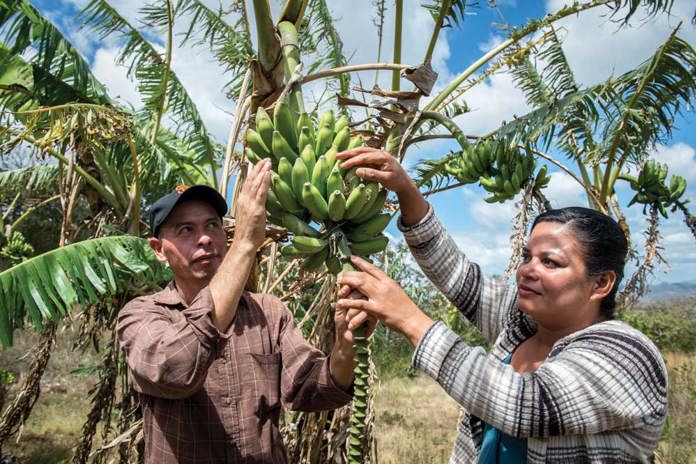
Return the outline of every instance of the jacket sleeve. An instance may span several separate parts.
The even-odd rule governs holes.
[[[517,306],[517,286],[507,284],[501,281],[484,276],[477,264],[471,262],[457,246],[454,240],[436,216],[431,204],[427,213],[418,223],[406,227],[399,218],[398,226],[419,266],[430,280],[461,313],[479,329],[490,342],[494,342]]]
[[[469,346],[443,324],[439,322],[433,324],[419,342],[412,363],[440,383],[444,390],[472,414],[510,435],[521,437],[544,437],[562,435],[577,435],[639,427],[651,431],[658,438],[666,417],[667,387],[666,368],[656,347],[641,333],[620,322],[613,321],[589,328],[570,336],[570,341],[562,347],[555,347],[547,361],[536,371],[528,373],[516,373],[512,367],[486,355],[482,348]]]
[[[179,399],[193,395],[204,383],[208,368],[216,355],[217,340],[221,336],[212,322],[211,315],[214,303],[207,286],[197,296],[189,307],[180,311],[167,309],[156,304],[148,297],[135,299],[129,303],[120,311],[117,324],[117,331],[119,342],[125,354],[130,371],[134,389],[140,393],[168,399]]]
[[[282,365],[281,376],[281,398],[286,407],[293,410],[314,411],[333,409],[343,406],[351,401],[351,395],[337,386],[330,374],[330,358],[307,342],[299,329],[295,324],[292,315],[285,305],[276,297],[269,295],[264,295],[264,305],[271,305],[273,313],[279,314],[279,348],[281,352]]]

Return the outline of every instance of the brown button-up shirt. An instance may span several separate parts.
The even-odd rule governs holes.
[[[348,403],[352,397],[335,385],[330,375],[328,358],[305,341],[288,309],[274,296],[244,292],[233,322],[225,333],[220,333],[212,323],[211,314],[214,304],[209,288],[202,289],[190,306],[184,305],[172,281],[162,292],[132,300],[120,311],[117,327],[120,344],[125,352],[134,388],[139,393],[144,421],[145,459],[147,463],[287,463],[286,451],[279,430],[281,403],[289,409],[311,411],[336,408]]]

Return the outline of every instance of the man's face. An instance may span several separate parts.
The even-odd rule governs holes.
[[[177,206],[168,217],[160,229],[159,237],[150,239],[150,244],[159,260],[168,263],[174,274],[177,285],[183,285],[201,288],[208,284],[220,265],[227,250],[227,238],[220,219],[215,209],[207,203],[198,201],[187,201]]]

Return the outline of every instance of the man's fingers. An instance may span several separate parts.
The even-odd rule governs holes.
[[[373,309],[369,301],[369,300],[343,299],[339,299],[336,303],[336,307],[342,310],[348,311],[351,309],[357,309],[363,311],[370,311]]]
[[[370,320],[367,312],[361,311],[352,318],[350,320],[348,324],[348,329],[353,330],[359,327],[365,323]],[[368,326],[369,328],[369,323]]]
[[[351,287],[346,285],[343,285],[338,291],[337,296],[338,294],[338,298],[347,298],[353,291]]]

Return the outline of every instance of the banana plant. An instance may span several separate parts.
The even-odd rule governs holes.
[[[410,6],[398,0],[392,11],[377,1],[379,22],[393,12],[396,18],[391,62],[381,63],[383,26],[379,28],[378,63],[349,64],[325,0],[287,0],[274,21],[268,0],[234,0],[229,4],[237,19],[232,25],[199,0],[161,1],[144,8],[141,20],[165,37],[163,53],[106,0],[90,0],[79,18],[97,38],[113,37],[125,43],[118,62],[127,66],[144,101],[138,110],[122,107],[111,98],[69,41],[26,0],[6,0],[0,8],[0,103],[6,111],[0,117],[0,140],[6,153],[18,147],[31,147],[47,163],[0,173],[0,191],[22,208],[25,196],[16,183],[26,181],[41,202],[59,195],[67,223],[71,218],[66,186],[74,184],[90,204],[96,219],[88,228],[95,238],[109,225],[139,233],[140,205],[170,189],[174,183],[208,183],[225,192],[233,171],[262,155],[286,154],[275,159],[274,197],[268,207],[273,222],[290,231],[294,241],[283,252],[311,267],[337,269],[341,256],[357,251],[350,246],[372,239],[382,248],[385,240],[377,235],[388,219],[377,207],[385,194],[354,182],[350,173],[333,172],[324,152],[346,137],[336,130],[348,119],[336,116],[330,133],[318,134],[329,126],[326,107],[335,101],[322,99],[315,108],[305,108],[300,86],[320,79],[337,94],[343,116],[349,116],[348,106],[362,104],[349,96],[352,72],[371,70],[392,72],[391,89],[373,89],[373,104],[363,106],[370,120],[362,125],[351,124],[349,134],[360,134],[360,143],[383,147],[402,160],[411,146],[440,138],[453,138],[459,149],[442,159],[420,164],[418,181],[427,193],[474,183],[491,193],[488,201],[508,201],[521,191],[524,199],[517,222],[518,235],[525,230],[528,206],[535,200],[540,209],[548,203],[541,192],[548,181],[548,165],[564,169],[587,189],[589,205],[614,215],[625,225],[616,201],[616,181],[636,184],[636,202],[646,205],[652,216],[678,209],[694,224],[679,192],[684,188],[677,176],[661,180],[651,183],[634,173],[649,169],[648,152],[657,140],[668,136],[672,119],[693,95],[693,49],[674,33],[647,63],[600,86],[580,89],[571,74],[552,26],[559,20],[598,7],[624,22],[641,10],[654,16],[669,11],[671,0],[593,0],[572,5],[509,32],[508,37],[436,92],[422,108],[419,99],[433,90],[434,77],[429,65],[435,44],[443,28],[461,26],[468,2],[438,0],[425,5],[433,15],[433,31],[421,66],[401,63],[401,31]],[[224,87],[238,98],[220,179],[216,176],[224,148],[213,140],[190,96],[170,66],[175,40],[174,23],[187,21],[182,41],[209,48],[226,70]],[[487,135],[471,136],[453,120],[466,109],[465,93],[495,71],[511,68],[534,110]],[[285,290],[302,323],[318,346],[325,348],[330,337],[321,324],[333,295],[332,273],[315,278],[323,284],[309,308],[301,308],[298,292],[307,279],[290,265],[276,264],[276,245],[269,246],[274,255],[266,261],[265,287]],[[355,461],[369,461],[368,449],[345,451],[345,440],[326,441],[322,430],[342,421],[339,411],[334,416],[294,417],[301,437],[290,451],[295,462],[326,462],[341,454]],[[8,331],[26,318],[34,324],[62,316],[61,302],[47,295],[36,308],[14,311]],[[372,202],[376,210],[345,218],[350,195],[356,195],[350,205]],[[578,176],[548,152],[554,147],[577,165]],[[12,286],[7,300],[19,303],[32,291]],[[531,63],[537,49],[551,65],[540,71]],[[98,282],[88,278],[79,282],[97,294]],[[93,247],[82,250],[88,259],[106,251]],[[290,112],[290,125],[274,119],[283,115],[283,104]],[[85,460],[92,442],[84,441],[79,460]],[[255,50],[250,39],[252,19],[257,35]],[[364,430],[355,436],[360,444],[370,440]],[[96,402],[91,417],[99,417],[100,406]],[[236,189],[244,177],[243,168],[237,175]],[[407,79],[415,89],[401,90]],[[308,180],[302,183],[302,166],[303,162]],[[318,164],[323,174],[312,178]],[[131,430],[126,420],[121,431]],[[309,144],[315,153],[303,150]]]

